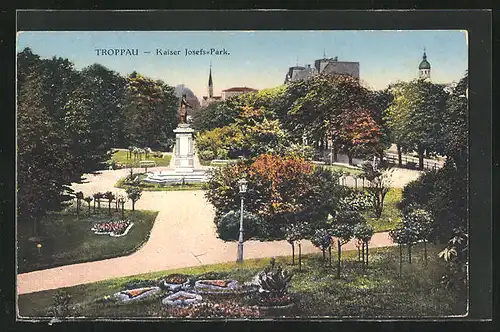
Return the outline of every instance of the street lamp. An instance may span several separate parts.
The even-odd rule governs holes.
[[[247,192],[248,182],[244,177],[238,181],[239,191],[241,198],[240,220],[239,236],[238,243],[237,262],[240,263],[243,261],[243,234],[244,230],[243,225],[244,201],[244,194]]]

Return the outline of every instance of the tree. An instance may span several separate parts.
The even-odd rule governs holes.
[[[317,229],[311,238],[311,240],[312,244],[322,250],[323,260],[324,262],[326,259],[326,250],[330,248],[332,243],[332,238],[328,231],[324,229]]]
[[[462,229],[455,229],[453,237],[449,240],[446,248],[437,255],[447,263],[445,275],[443,275],[442,282],[445,287],[458,289],[462,294],[466,293],[467,285],[468,253],[468,234]]]
[[[337,265],[337,278],[340,278],[341,266],[341,247],[348,242],[354,235],[354,228],[357,224],[366,222],[365,221],[361,214],[356,211],[342,210],[337,212],[335,216],[329,220],[330,226],[330,231],[331,235],[337,239],[337,248],[338,252]]]
[[[391,91],[394,95],[393,103],[389,106],[385,112],[385,119],[388,126],[393,137],[393,141],[398,145],[398,154],[401,155],[401,151],[417,151],[419,158],[419,168],[423,169],[423,161],[425,151],[431,151],[436,152],[441,149],[442,131],[441,125],[446,99],[446,95],[442,87],[424,80],[419,79],[409,82],[401,82],[392,86]]]
[[[193,127],[199,132],[211,131],[217,128],[221,128],[233,124],[239,112],[238,108],[234,107],[230,107],[227,102],[223,101],[216,101],[211,103],[207,106],[201,109],[194,115],[193,120]]]
[[[81,204],[81,200],[85,199],[84,198],[84,196],[83,192],[80,191],[75,194],[77,206],[77,211],[76,209],[77,215],[78,218],[79,216],[80,208]]]
[[[369,181],[369,185],[366,188],[366,192],[371,196],[373,204],[374,213],[376,218],[380,218],[382,214],[384,206],[384,201],[386,195],[390,189],[391,181],[392,169],[380,169],[374,168],[371,163],[365,163],[362,165],[363,169],[363,176]]]
[[[295,243],[301,242],[299,241],[304,238],[309,231],[307,222],[300,222],[302,223],[297,223],[291,224],[285,227],[284,234],[285,232],[285,238],[292,248],[292,265],[295,265]]]
[[[44,101],[44,78],[38,70],[34,71],[23,78],[24,82],[18,86],[17,129],[17,203],[19,222],[30,222],[33,226],[33,234],[39,235],[41,218],[50,210],[59,210],[64,203],[72,199],[69,186],[72,180],[76,175],[72,170],[72,158],[68,153],[60,133],[57,128],[57,123],[51,118],[49,109]]]
[[[126,189],[126,194],[127,192],[128,197],[132,202],[132,211],[135,211],[135,203],[141,198],[142,194],[142,189],[139,187],[130,187]]]
[[[354,154],[361,152],[375,152],[379,150],[378,146],[380,142],[382,134],[378,125],[373,118],[369,110],[360,108],[358,109],[347,109],[340,113],[339,118],[339,125],[334,127],[331,132],[334,144],[344,151],[348,155],[349,164],[352,165]]]
[[[425,265],[427,265],[427,243],[432,232],[432,228],[433,220],[432,215],[428,212],[422,209],[416,209],[412,210],[403,215],[403,225],[410,225],[412,229],[414,229],[419,240],[423,241],[424,245],[424,253]]]
[[[94,194],[93,193],[94,203],[94,214],[96,211],[96,201],[98,205],[98,210],[100,210],[100,201],[103,197],[103,193],[99,192],[98,192]]]
[[[137,146],[148,146],[157,149],[161,147],[168,139],[173,137],[173,131],[177,125],[178,119],[179,98],[175,94],[174,88],[159,80],[155,81],[134,72],[127,77],[127,82],[125,88],[125,98],[124,105],[126,121],[125,130],[128,143]]]
[[[354,228],[353,234],[356,239],[361,243],[362,251],[362,258],[363,266],[368,266],[369,249],[368,245],[374,233],[374,227],[365,223],[358,223]]]
[[[91,212],[91,203],[93,200],[94,199],[90,196],[88,196],[83,199],[87,202],[88,206],[88,215],[90,218]]]
[[[104,193],[104,198],[108,200],[108,213],[110,217],[112,215],[111,210],[111,202],[115,199],[115,195],[110,191],[106,191],[108,192]]]

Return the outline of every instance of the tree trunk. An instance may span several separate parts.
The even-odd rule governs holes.
[[[358,246],[358,261],[361,262],[361,246]]]
[[[362,248],[362,260],[364,266],[365,258],[365,252],[364,241],[361,248]]]
[[[426,149],[425,153],[425,157],[428,159],[430,159],[430,151]]]
[[[353,165],[353,157],[352,152],[348,152],[347,155],[348,155],[348,159],[349,165]]]
[[[88,214],[89,218],[91,214],[91,205],[89,201],[88,203]]]
[[[299,251],[298,255],[299,267],[299,271],[303,270],[301,268],[302,259],[301,254],[301,244],[299,241],[298,246]]]
[[[326,261],[326,249],[322,248],[323,263],[324,262]]]
[[[338,149],[335,147],[333,150],[333,161],[336,162],[338,161]]]
[[[399,275],[401,278],[402,272],[402,254],[403,250],[402,248],[402,244],[399,244]]]
[[[337,278],[340,278],[341,261],[341,245],[340,240],[337,240],[338,249],[338,253],[337,268]]]
[[[402,167],[402,153],[400,145],[398,143],[397,147],[398,161],[399,168],[400,167]]]
[[[382,164],[384,160],[384,153],[383,149],[379,149],[381,150],[378,150],[378,152],[380,164]]]
[[[108,203],[108,211],[110,217],[112,215],[111,210],[111,200],[109,200]]]
[[[98,201],[98,209],[100,213],[101,206],[101,202],[99,198]]]
[[[412,259],[411,254],[411,248],[412,250],[411,246],[412,248],[411,244],[408,244],[408,263],[411,264],[411,257]]]
[[[365,265],[368,266],[369,260],[369,247],[368,242],[364,243],[366,244],[366,261]]]
[[[132,200],[132,211],[135,211],[135,202],[136,201]]]
[[[291,245],[292,249],[292,265],[295,265],[294,252],[295,251],[294,247],[294,243],[292,241]]]
[[[419,167],[420,170],[423,170],[424,168],[424,149],[422,148],[418,148]]]
[[[427,246],[426,244],[427,242],[424,238],[424,254],[425,266],[427,266]]]
[[[93,206],[94,214],[96,213],[96,201],[94,198]]]
[[[332,265],[332,248],[330,244],[329,249],[329,267],[333,266]]]

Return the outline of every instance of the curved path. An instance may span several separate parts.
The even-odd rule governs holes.
[[[158,210],[159,213],[151,232],[149,241],[137,251],[127,256],[98,261],[64,266],[21,274],[17,276],[17,286],[19,294],[66,287],[120,277],[176,268],[235,261],[238,243],[233,242],[227,243],[217,238],[213,221],[214,211],[211,205],[205,200],[203,191],[186,191],[156,192],[146,191],[136,205],[138,209]],[[97,175],[88,175],[86,183],[74,184],[74,189],[83,191],[86,195],[101,191],[106,191],[112,188],[118,193],[125,193],[120,189],[114,188],[115,181],[129,173],[126,168],[121,170],[105,171]],[[244,247],[244,258],[254,258],[291,255],[290,245],[285,241],[262,242],[256,241],[246,241]],[[387,233],[376,233],[372,239],[370,247],[390,246],[392,243]],[[304,241],[302,253],[320,252],[308,241]],[[353,241],[342,247],[347,250],[356,248]],[[154,171],[166,169],[159,167]]]

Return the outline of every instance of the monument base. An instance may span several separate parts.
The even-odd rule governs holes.
[[[176,135],[176,140],[174,158],[174,171],[177,173],[192,173],[194,170],[194,144],[193,139],[194,129],[190,128],[189,124],[179,124],[177,128],[173,130]]]

